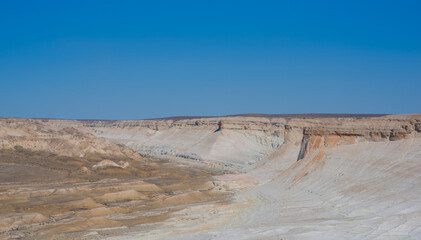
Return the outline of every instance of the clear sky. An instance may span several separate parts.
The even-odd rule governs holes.
[[[85,119],[136,119],[184,115],[218,115],[250,113],[421,113],[421,1],[322,1],[147,1],[75,1],[32,1],[6,0],[0,2],[0,116]]]

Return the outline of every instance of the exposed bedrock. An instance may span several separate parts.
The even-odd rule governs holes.
[[[48,151],[55,154],[73,157],[82,157],[100,155],[119,160],[123,158],[140,159],[133,151],[137,152],[142,156],[162,159],[186,161],[229,171],[248,171],[265,158],[269,158],[278,151],[283,144],[301,145],[295,160],[303,159],[310,151],[317,151],[342,145],[368,141],[392,141],[419,136],[421,131],[421,115],[394,115],[365,118],[301,118],[247,117],[243,116],[181,119],[170,119],[115,121],[89,120],[82,121],[70,120],[22,119],[5,118],[0,119],[0,123],[2,127],[0,132],[1,138],[0,146],[7,148],[22,147],[26,149]]]
[[[247,116],[204,118],[180,118],[132,121],[90,121],[0,118],[0,237],[32,239],[36,236],[55,236],[59,239],[103,239],[108,236],[118,239],[363,239],[420,239],[421,189],[421,137],[421,114],[367,117],[299,117]],[[210,167],[214,172],[199,167]]]
[[[295,142],[300,137],[301,151],[295,158],[300,159],[313,149],[330,148],[340,145],[368,141],[393,141],[418,136],[421,131],[421,115],[390,115],[381,117],[365,118],[297,118],[247,117],[225,117],[186,119],[166,119],[123,121],[81,121],[77,123],[96,136],[104,137],[127,146],[145,156],[151,157],[184,160],[210,165],[230,171],[246,171],[250,169],[261,160],[270,156],[282,146],[290,141],[288,135],[292,135]]]

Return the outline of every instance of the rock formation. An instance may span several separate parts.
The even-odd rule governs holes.
[[[405,115],[250,115],[219,117],[183,117],[163,119],[123,121],[31,119],[0,118],[0,238],[55,239],[91,239],[108,237],[112,239],[348,239],[421,239],[421,177],[421,114]]]

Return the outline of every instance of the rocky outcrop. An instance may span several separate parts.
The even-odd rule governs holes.
[[[46,150],[65,156],[83,156],[91,154],[115,155],[119,157],[140,158],[133,150],[147,157],[187,160],[206,163],[211,163],[243,171],[248,169],[259,161],[275,152],[278,148],[288,140],[288,132],[302,132],[301,151],[297,159],[301,159],[314,149],[330,148],[345,144],[350,144],[367,141],[394,141],[419,136],[421,132],[421,114],[412,115],[392,115],[376,117],[332,117],[326,118],[310,117],[276,117],[263,115],[258,117],[240,116],[196,118],[178,118],[147,120],[113,121],[95,120],[84,120],[80,121],[64,120],[15,119],[11,118],[1,119],[0,145],[4,148],[12,148],[17,145],[27,149]]]
[[[249,164],[253,165],[274,152],[287,140],[288,132],[302,132],[302,150],[296,159],[301,159],[315,148],[321,141],[324,147],[330,148],[345,144],[350,144],[367,141],[393,141],[418,136],[421,131],[421,115],[402,115],[372,116],[366,117],[362,116],[354,117],[346,115],[336,117],[330,116],[326,118],[310,117],[274,117],[270,116],[248,117],[241,116],[235,117],[198,118],[180,119],[166,119],[127,121],[83,121],[79,123],[95,135],[112,139],[128,146],[142,154],[152,157],[165,157],[189,159],[196,161],[222,161],[230,164],[240,169],[247,169]],[[225,159],[220,155],[215,154],[217,151],[228,156],[232,159]]]
[[[67,171],[74,172],[79,168],[83,171],[83,169],[92,167],[96,164],[105,159],[108,161],[123,162],[123,167],[127,161],[143,161],[143,158],[137,153],[127,147],[104,138],[98,137],[86,131],[75,121],[70,121],[66,120],[60,121],[56,120],[20,119],[6,118],[8,119],[0,119],[0,152],[4,157],[12,155],[21,159],[26,159],[27,164],[33,164],[45,166],[49,165],[54,169],[66,169]],[[59,162],[64,162],[71,163],[64,166],[60,166]],[[49,163],[46,159],[56,159]]]
[[[95,239],[108,237],[122,226],[135,227],[116,233],[125,234],[138,229],[143,235],[136,235],[135,239],[171,236],[175,233],[198,234],[186,239],[290,238],[295,239],[318,238],[330,235],[340,239],[364,238],[389,239],[405,239],[419,229],[421,188],[419,175],[421,150],[421,115],[361,116],[280,116],[251,115],[211,118],[178,118],[131,121],[86,121],[0,118],[0,190],[0,220],[0,238],[33,238],[36,233],[48,238],[60,234],[65,239],[81,236],[85,238],[94,231]],[[235,198],[225,199],[230,194],[236,194]],[[227,227],[221,228],[221,221]],[[213,170],[208,172],[203,166]]]
[[[418,115],[413,115],[403,119],[400,117],[391,116],[371,119],[362,119],[350,121],[344,121],[338,126],[333,125],[329,126],[316,126],[303,127],[303,134],[302,145],[298,160],[302,159],[311,152],[319,152],[323,154],[324,149],[329,149],[340,145],[344,145],[362,142],[394,141],[419,136],[420,132],[417,127],[419,123],[420,119]]]

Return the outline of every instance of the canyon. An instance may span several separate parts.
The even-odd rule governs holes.
[[[180,117],[144,120],[76,120],[0,118],[0,239],[262,239],[421,239],[421,114],[394,115],[311,114],[279,115],[249,114],[218,117]]]

